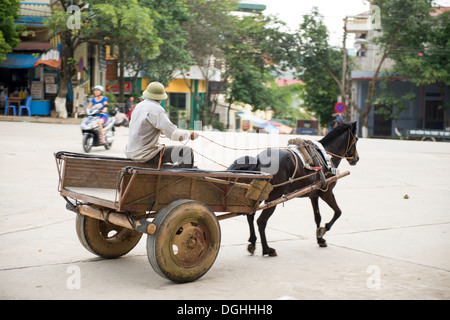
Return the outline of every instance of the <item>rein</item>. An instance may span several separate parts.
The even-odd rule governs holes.
[[[326,153],[339,158],[343,159],[350,160],[354,159],[357,155],[357,150],[355,150],[355,155],[350,157],[346,156],[346,155],[355,144],[356,144],[357,138],[351,131],[350,128],[348,130],[349,132],[346,150],[342,156],[333,153],[325,150]],[[286,149],[290,150],[288,146],[284,147],[277,146],[271,147],[267,147],[243,148],[230,147],[219,143],[201,134],[197,135],[202,138],[223,148],[232,150],[241,151],[251,151],[267,149],[272,148],[282,149]],[[229,168],[228,167],[204,155],[197,151],[192,148],[193,151],[203,157],[225,168]],[[319,150],[317,146],[313,144],[305,144],[299,146],[310,146]],[[185,146],[189,140],[184,144]]]

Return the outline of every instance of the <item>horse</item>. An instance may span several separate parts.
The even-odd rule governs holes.
[[[228,170],[243,170],[269,172],[273,174],[271,182],[274,188],[269,194],[265,203],[278,199],[287,194],[303,188],[322,180],[319,175],[299,164],[299,156],[294,152],[285,148],[267,148],[255,157],[245,156],[235,160]],[[342,159],[346,159],[350,165],[355,166],[359,160],[359,156],[356,147],[358,139],[357,134],[357,122],[351,123],[341,123],[331,131],[319,142],[331,157],[332,166],[337,169]],[[301,197],[309,197],[312,205],[316,227],[316,237],[319,247],[326,247],[327,243],[323,236],[333,225],[342,213],[337,204],[333,191],[337,181]],[[265,232],[266,224],[277,207],[273,206],[262,211],[257,221],[262,247],[262,255],[277,256],[276,250],[268,246]],[[318,199],[320,198],[335,211],[332,219],[322,227]],[[254,255],[257,239],[254,226],[255,214],[247,214],[250,233],[248,251]],[[322,179],[333,174],[329,168],[322,168],[324,174]]]

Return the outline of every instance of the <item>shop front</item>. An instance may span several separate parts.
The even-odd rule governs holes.
[[[16,105],[16,110],[19,110],[20,106],[25,104],[27,97],[31,96],[31,102],[30,115],[34,115],[47,116],[51,115],[52,104],[56,96],[58,88],[59,52],[56,50],[51,50],[43,54],[8,54],[6,59],[0,63],[0,86],[2,106],[6,108],[5,103],[7,98],[9,105]],[[9,108],[1,114],[12,114],[14,110]]]

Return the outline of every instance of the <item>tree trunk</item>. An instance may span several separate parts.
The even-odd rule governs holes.
[[[59,118],[67,118],[68,116],[66,105],[66,101],[69,83],[74,72],[73,64],[69,62],[73,57],[73,42],[70,30],[68,31],[64,31],[61,37],[63,44],[61,50],[61,70],[60,75],[59,86],[57,96],[55,100],[55,109],[58,114]]]
[[[125,101],[124,96],[124,58],[123,49],[121,45],[119,45],[119,63],[120,67],[119,68],[120,72],[119,79],[119,103],[121,103]]]
[[[226,128],[227,130],[230,129],[230,114],[231,106],[231,102],[230,102],[227,108],[227,123]]]
[[[369,113],[364,112],[362,116],[362,124],[361,122],[362,136],[363,138],[367,138],[368,136],[368,121]]]

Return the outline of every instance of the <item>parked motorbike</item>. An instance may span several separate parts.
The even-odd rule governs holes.
[[[100,143],[100,129],[97,122],[98,117],[94,116],[101,112],[101,109],[94,107],[85,111],[88,116],[82,120],[81,124],[81,128],[83,136],[82,142],[84,151],[87,153],[91,152],[92,147],[100,146],[104,146],[108,150],[110,149],[114,140],[114,136],[115,130],[114,126],[115,120],[115,111],[109,112],[109,117],[107,122],[103,126],[103,131],[105,139],[104,143]]]

